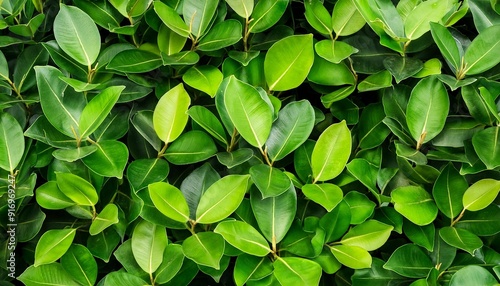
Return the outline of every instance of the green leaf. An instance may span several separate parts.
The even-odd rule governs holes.
[[[384,269],[387,269],[395,272],[400,275],[407,277],[414,278],[421,278],[426,277],[431,269],[435,266],[432,262],[430,258],[419,246],[412,244],[406,244],[397,248],[392,254],[388,260],[384,265]]]
[[[417,141],[417,149],[419,149],[421,145],[429,141],[438,135],[443,129],[449,110],[450,103],[447,91],[441,82],[435,77],[428,77],[419,81],[412,91],[408,104],[406,113],[407,115],[406,121],[410,132],[414,140]]]
[[[271,250],[265,238],[254,228],[246,222],[238,221],[225,221],[218,224],[213,232],[221,234],[228,243],[246,253],[256,256],[263,257],[270,253]]]
[[[212,232],[201,232],[192,235],[185,239],[182,244],[182,248],[185,256],[195,262],[199,265],[207,266],[213,268],[217,270],[220,269],[220,261],[223,255],[224,250],[225,246],[224,238],[220,234]]]
[[[372,216],[373,213],[376,206],[375,202],[371,201],[366,195],[356,191],[350,191],[345,195],[344,200],[350,208],[351,215],[349,219],[351,224],[358,224],[362,223]]]
[[[452,219],[459,215],[463,208],[462,199],[465,192],[468,188],[468,184],[466,180],[455,168],[450,162],[443,170],[434,184],[432,193],[437,206],[444,215]]]
[[[93,185],[86,180],[74,174],[70,173],[56,173],[57,185],[60,190],[69,198],[77,204],[81,206],[93,206],[97,203],[99,198],[96,190]]]
[[[108,69],[126,73],[143,73],[151,71],[156,69],[161,66],[163,62],[161,57],[158,55],[148,51],[139,49],[128,49],[120,52],[114,56],[106,67]]]
[[[438,209],[431,196],[426,190],[419,186],[404,186],[396,189],[391,192],[391,197],[394,204],[394,208],[406,218],[417,225],[423,226],[433,222],[438,213]]]
[[[352,285],[361,285],[382,286],[386,286],[391,284],[389,283],[400,283],[405,284],[409,279],[401,276],[394,272],[383,268],[384,261],[378,258],[374,257],[370,269],[360,269],[356,270],[351,278],[352,280]]]
[[[490,69],[499,63],[500,61],[495,52],[500,44],[500,39],[497,37],[500,33],[500,25],[496,25],[485,29],[473,40],[465,52],[463,59],[464,60],[465,68],[461,72],[462,75],[472,75],[479,74]]]
[[[149,185],[148,188],[151,199],[157,209],[166,216],[172,219],[180,222],[185,223],[189,220],[190,214],[189,208],[185,198],[180,190],[174,186],[164,182],[157,182]]]
[[[217,152],[217,148],[213,140],[209,135],[202,131],[196,130],[191,130],[179,136],[167,149],[164,154],[165,158],[172,164],[181,165],[191,164],[203,161],[213,156]]]
[[[82,159],[83,163],[91,170],[96,173],[102,176],[111,177],[122,178],[124,170],[128,161],[128,150],[127,146],[123,143],[119,141],[111,140],[106,141],[102,141],[95,144],[98,148],[98,150],[87,156]]]
[[[430,224],[423,226],[419,226],[407,221],[405,221],[403,225],[403,231],[406,236],[414,243],[425,248],[430,252],[432,252],[434,247],[435,235],[435,228],[434,224]]]
[[[474,252],[483,246],[483,243],[479,237],[467,230],[458,228],[450,227],[444,227],[439,230],[439,234],[442,239],[448,244],[459,249],[466,251],[473,256],[475,255]]]
[[[371,91],[378,90],[388,87],[392,87],[392,77],[391,73],[387,70],[384,70],[371,75],[370,75],[358,84],[358,91],[361,92]]]
[[[38,242],[35,249],[35,255],[34,266],[36,267],[54,262],[64,255],[71,245],[76,234],[76,229],[51,229],[43,233]]]
[[[105,89],[90,101],[86,107],[83,110],[79,120],[79,129],[81,138],[85,138],[94,132],[102,123],[110,112],[113,107],[117,101],[125,87],[123,86],[113,86]]]
[[[329,40],[324,40],[317,42],[314,46],[316,53],[321,57],[330,62],[337,64],[355,53],[359,50],[344,42],[336,40],[331,40],[327,39]]]
[[[270,90],[279,91],[289,90],[298,87],[306,78],[312,66],[314,60],[313,39],[312,34],[306,35],[295,35],[284,38],[273,44],[266,54],[264,62],[264,70],[266,81]]]
[[[58,285],[77,286],[82,284],[76,282],[70,274],[64,269],[60,263],[49,263],[51,264],[46,264],[36,267],[32,265],[27,268],[17,279],[19,280],[27,286],[48,285]]]
[[[473,0],[467,2],[469,3],[468,7],[473,17],[475,29],[480,33],[487,28],[491,26],[500,24],[500,16],[497,11],[498,11],[497,4],[493,4],[495,0]]]
[[[259,164],[251,167],[249,173],[253,182],[261,193],[263,198],[265,198],[277,196],[283,193],[289,189],[292,183],[290,179],[283,172],[276,168],[263,164]]]
[[[102,232],[94,236],[90,236],[87,241],[87,247],[91,252],[93,256],[102,259],[105,263],[109,262],[111,256],[113,251],[120,242],[121,240],[120,235],[112,228],[107,228]]]
[[[135,0],[133,1],[128,1],[126,9],[127,9],[127,15],[130,17],[138,17],[144,14],[149,7],[152,1],[150,0]]]
[[[233,274],[234,280],[237,286],[241,286],[248,282],[260,280],[271,275],[274,269],[272,263],[270,259],[266,257],[257,257],[252,255],[242,254],[237,256]]]
[[[112,272],[105,276],[104,281],[104,285],[120,285],[139,286],[146,285],[147,283],[142,279],[132,274],[125,272],[119,271],[115,271],[117,272]]]
[[[295,217],[297,205],[297,197],[294,186],[292,184],[289,190],[278,196],[263,199],[260,192],[253,187],[250,192],[250,201],[252,210],[258,225],[261,232],[268,241],[278,243],[283,239],[290,228]]]
[[[91,235],[95,235],[101,232],[108,227],[118,223],[119,222],[118,213],[118,207],[114,204],[109,204],[104,207],[104,208],[97,216],[92,222],[91,226],[90,224],[89,232]]]
[[[185,0],[183,3],[183,8],[182,13],[186,24],[189,24],[190,32],[198,38],[202,37],[205,33],[209,26],[217,10],[219,0],[208,1],[210,0]]]
[[[396,83],[399,83],[403,80],[413,76],[423,69],[423,64],[421,60],[415,58],[411,58],[406,56],[403,57],[399,56],[389,56],[384,59],[383,62],[384,67],[395,77]]]
[[[91,2],[83,0],[74,1],[75,5],[81,9],[91,17],[96,23],[98,25],[106,29],[118,27],[120,26],[120,22],[123,18],[118,11],[117,11],[110,5],[105,1],[101,1]]]
[[[351,85],[343,87],[342,87],[330,93],[321,96],[321,101],[325,108],[331,108],[333,103],[338,102],[339,102],[347,97],[354,92],[355,88],[355,85]]]
[[[379,103],[371,104],[366,106],[361,114],[359,122],[358,136],[359,148],[364,149],[370,149],[378,146],[382,144],[390,133],[390,129],[383,123],[383,119],[386,117],[384,112],[383,105]]]
[[[281,109],[278,115],[278,119],[272,125],[269,137],[266,142],[267,152],[272,162],[280,160],[292,152],[305,142],[311,133],[314,126],[314,120],[315,116],[314,111],[309,101],[301,100],[302,101],[291,102]]]
[[[488,169],[494,169],[500,165],[500,151],[498,147],[500,138],[500,127],[495,127],[487,128],[476,133],[472,138],[473,147],[481,161],[485,164]]]
[[[247,19],[249,18],[253,11],[254,5],[254,1],[252,0],[226,0],[226,3],[240,16]]]
[[[335,4],[332,14],[332,27],[335,32],[337,36],[347,36],[355,33],[361,29],[365,24],[365,20],[358,10],[353,2],[348,0],[338,0]]]
[[[128,165],[127,170],[127,178],[131,187],[134,192],[137,192],[146,187],[150,184],[156,182],[160,182],[166,179],[169,172],[170,167],[167,161],[162,159],[157,158],[155,159],[141,159],[133,161]]]
[[[455,40],[449,30],[445,27],[438,23],[431,22],[430,27],[431,33],[434,40],[445,59],[449,62],[454,69],[454,71],[458,71],[460,67],[461,56],[460,55],[459,49]]]
[[[96,281],[98,272],[98,267],[96,262],[94,258],[90,252],[85,246],[78,244],[73,244],[68,250],[61,258],[61,264],[66,271],[77,281],[82,285],[94,285]]]
[[[307,184],[302,187],[302,191],[307,198],[317,203],[325,208],[329,212],[333,210],[343,199],[343,193],[341,189],[337,185],[326,183],[321,184]]]
[[[144,110],[138,112],[134,114],[130,120],[134,128],[132,129],[138,133],[137,136],[140,136],[141,140],[143,140],[150,144],[152,148],[158,152],[161,150],[162,141],[157,134],[154,128],[153,121],[154,112],[150,110]]]
[[[234,76],[230,76],[227,84],[224,90],[224,105],[231,120],[234,125],[243,138],[251,145],[260,148],[262,147],[269,136],[272,123],[272,114],[271,110],[256,88],[237,79]]]
[[[372,257],[369,252],[362,248],[358,246],[340,245],[333,245],[335,246],[330,246],[330,250],[337,260],[344,265],[350,268],[355,269],[359,269],[370,268],[372,263]]]
[[[9,68],[7,60],[3,52],[1,52],[0,55],[0,78],[7,81],[10,80],[9,72]]]
[[[167,55],[172,55],[181,52],[188,38],[181,36],[172,30],[172,29],[165,25],[161,25],[159,29],[157,39],[158,43],[158,47],[161,52]]]
[[[479,89],[474,86],[468,85],[461,88],[461,94],[469,111],[473,118],[482,123],[488,125],[494,125],[495,121],[495,116],[491,111],[490,106],[492,102],[492,98],[487,98],[485,93],[481,93]]]
[[[26,242],[30,241],[35,238],[40,231],[46,218],[46,213],[42,212],[39,206],[37,206],[30,208],[26,208],[19,214],[16,233],[16,237],[18,242]]]
[[[61,49],[80,64],[90,67],[95,61],[99,55],[101,44],[101,40],[99,32],[95,23],[90,16],[77,7],[61,4],[59,12],[55,18],[54,23],[54,36]]]
[[[227,175],[210,186],[201,197],[196,212],[196,221],[199,223],[206,224],[218,222],[225,218],[235,211],[240,204],[248,188],[250,176],[248,175]]]
[[[14,174],[14,171],[21,161],[24,153],[25,145],[23,131],[17,120],[12,116],[8,113],[0,113],[0,168],[10,172],[12,174]]]
[[[211,96],[213,98],[215,95],[223,78],[222,72],[218,69],[212,66],[206,65],[200,66],[192,67],[186,71],[182,77],[183,81],[188,85],[204,92]]]
[[[326,181],[334,178],[340,174],[344,168],[350,156],[351,150],[351,136],[350,131],[347,127],[346,122],[342,121],[342,122],[333,124],[323,131],[314,147],[311,159],[312,173],[314,178],[314,182],[319,181]]]
[[[154,1],[153,6],[154,4],[154,9],[157,14],[166,26],[179,35],[186,38],[190,35],[190,28],[183,20],[177,12],[172,8],[166,4],[160,1]]]
[[[52,152],[52,156],[57,159],[63,161],[70,162],[74,162],[87,156],[91,154],[97,150],[97,148],[94,144],[89,146],[85,146],[73,149],[58,149],[53,151],[55,152]]]
[[[471,211],[477,211],[481,210],[485,208],[492,203],[500,192],[500,181],[489,178],[485,178],[487,179],[482,179],[476,182],[467,189],[463,195],[462,203],[463,202],[464,209]]]
[[[277,23],[284,13],[288,5],[289,0],[263,0],[257,2],[255,6],[252,14],[252,18],[250,23],[248,31],[252,33],[259,33],[264,31],[272,27]]]
[[[333,33],[332,24],[332,18],[330,14],[321,1],[315,0],[311,1],[304,1],[305,11],[305,16],[308,23],[317,31],[324,35],[329,35]]]
[[[190,107],[187,113],[189,116],[194,121],[217,140],[227,145],[228,143],[225,131],[223,126],[219,119],[207,108],[203,106],[198,105]]]
[[[423,35],[430,30],[430,22],[437,22],[441,20],[451,8],[451,3],[447,1],[434,0],[430,0],[421,3],[411,10],[407,16],[404,23],[405,30],[405,34],[408,39],[413,40],[420,38]]]
[[[498,285],[498,281],[489,271],[482,267],[477,265],[467,265],[454,273],[450,280],[449,286],[470,285],[476,284],[481,285]]]
[[[222,49],[238,43],[242,36],[242,24],[237,20],[233,19],[229,19],[221,22],[214,25],[210,30],[200,41],[197,47],[198,50],[203,51],[214,51]]]
[[[185,197],[189,207],[190,218],[194,220],[196,215],[196,210],[198,206],[201,196],[209,187],[221,178],[219,174],[215,170],[207,161],[200,167],[196,169],[187,176],[182,182],[180,186],[180,189]]]
[[[161,54],[161,57],[163,65],[167,66],[169,65],[174,66],[179,65],[183,66],[188,65],[192,65],[196,64],[200,60],[200,56],[196,52],[192,51],[184,51],[170,55],[168,55],[164,53]]]
[[[458,228],[465,229],[479,236],[489,236],[494,235],[500,232],[500,225],[496,219],[500,214],[500,209],[496,204],[491,204],[487,207],[479,211],[470,212],[466,212],[464,216],[454,225]]]
[[[181,268],[183,264],[184,258],[184,254],[182,250],[182,246],[178,244],[168,244],[164,252],[163,257],[163,262],[158,268],[155,273],[155,282],[161,284],[167,283],[169,281],[178,273]]]
[[[150,274],[155,272],[161,264],[163,259],[162,255],[168,243],[165,228],[149,222],[147,221],[141,221],[134,228],[131,239],[133,256],[139,265],[145,272]]]
[[[170,143],[179,137],[186,125],[189,117],[186,113],[191,102],[189,95],[185,90],[182,83],[171,89],[162,96],[155,108],[153,115],[153,123],[155,131],[162,141],[166,143]]]
[[[375,220],[368,220],[350,229],[342,238],[340,242],[343,245],[353,246],[357,246],[362,248],[368,251],[372,251],[377,249],[383,246],[387,241],[393,229],[393,227]]]
[[[51,210],[63,209],[75,205],[75,202],[66,196],[58,187],[56,181],[48,181],[42,185],[37,188],[35,193],[36,195],[36,200],[38,204],[42,207],[46,209],[53,209]]]
[[[277,279],[281,285],[319,285],[319,282],[322,275],[322,270],[320,265],[314,261],[303,258],[295,257],[286,257],[277,259],[273,264],[274,268],[274,274]]]
[[[33,68],[35,66],[41,66],[46,65],[49,59],[49,54],[45,48],[41,45],[36,45],[27,47],[20,53],[15,67],[13,73],[13,81],[15,85],[20,92],[25,92],[36,84],[35,72]]]
[[[254,153],[252,149],[246,148],[242,148],[231,152],[220,152],[216,154],[218,161],[225,166],[230,169],[234,167],[242,164],[250,160],[254,155]]]

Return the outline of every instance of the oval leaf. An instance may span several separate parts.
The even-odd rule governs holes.
[[[437,206],[443,214],[452,219],[459,215],[463,208],[462,199],[463,195],[468,188],[468,184],[466,180],[454,167],[451,163],[444,168],[434,184],[432,193]]]
[[[58,285],[77,286],[82,284],[77,282],[73,279],[72,275],[65,270],[60,263],[53,263],[41,265],[37,267],[33,266],[29,266],[17,279],[23,283],[28,286],[43,285]]]
[[[98,199],[98,195],[96,190],[93,185],[86,180],[74,174],[70,173],[56,173],[57,185],[60,190],[69,198],[79,205],[82,206],[93,206],[97,203]]]
[[[105,229],[114,224],[116,224],[119,222],[118,213],[118,207],[114,204],[109,204],[104,207],[104,208],[92,222],[92,223],[89,229],[89,232],[91,235],[95,235],[101,232]]]
[[[265,256],[271,252],[271,250],[265,238],[254,228],[246,222],[238,221],[224,221],[217,225],[217,226],[214,230],[215,233],[221,234],[228,243],[244,252],[252,255],[261,257]]]
[[[56,181],[49,181],[37,188],[35,192],[36,196],[36,200],[39,205],[44,208],[54,210],[63,209],[75,205],[75,202],[66,196],[58,187]]]
[[[185,223],[189,220],[189,215],[190,213],[188,205],[181,191],[174,186],[164,182],[156,182],[148,186],[149,193],[152,201],[158,210],[166,216],[172,219],[180,222]]]
[[[254,5],[254,1],[252,0],[226,0],[226,2],[237,14],[243,18],[249,18],[253,11]]]
[[[500,127],[492,127],[479,131],[472,136],[472,141],[475,152],[476,151],[477,155],[486,166],[489,169],[494,169],[500,165],[500,151],[498,147],[500,143]]]
[[[45,232],[40,238],[35,249],[35,257],[34,266],[37,267],[41,265],[48,264],[54,262],[64,255],[71,245],[76,234],[76,229],[52,229]]]
[[[322,269],[320,265],[314,261],[303,258],[295,257],[287,257],[278,259],[273,263],[274,269],[274,274],[281,285],[318,285],[322,274]]]
[[[291,180],[283,172],[278,169],[269,166],[264,164],[259,164],[251,167],[249,171],[252,180],[259,190],[264,198],[270,197],[277,196],[283,193],[289,189],[291,184]]]
[[[463,205],[466,210],[473,211],[477,211],[481,210],[485,208],[492,203],[500,192],[500,181],[492,179],[483,179],[478,181],[472,185],[467,189],[463,195]]]
[[[333,245],[335,246],[330,246],[330,250],[337,260],[344,265],[348,267],[353,269],[357,269],[370,268],[372,263],[372,258],[369,252],[362,248],[358,246],[340,245]]]
[[[348,231],[340,241],[343,245],[358,246],[368,251],[372,251],[377,249],[384,245],[388,239],[393,229],[393,227],[375,220],[370,220],[353,227]]]
[[[96,144],[98,148],[96,151],[82,159],[83,163],[90,169],[94,172],[102,176],[111,177],[115,177],[121,179],[123,176],[123,172],[128,162],[129,155],[127,146],[123,143],[119,141],[111,140],[106,141],[102,141]]]
[[[409,220],[417,225],[426,225],[434,221],[438,213],[438,209],[431,196],[426,190],[419,186],[404,186],[396,189],[391,192],[391,197],[394,203],[394,208]]]
[[[498,285],[498,281],[489,271],[482,267],[477,265],[467,265],[454,273],[450,280],[449,286],[473,285],[475,284],[480,285]]]
[[[413,278],[421,278],[426,277],[431,269],[435,266],[428,255],[418,246],[413,244],[412,244],[408,244],[401,246],[394,251],[388,260],[384,265],[384,268],[395,272],[403,276]]]
[[[97,279],[98,269],[97,263],[89,250],[85,246],[77,244],[73,244],[68,250],[61,258],[61,264],[66,271],[76,280],[82,284],[80,285],[94,285]]]
[[[163,253],[168,243],[165,228],[149,222],[147,221],[142,221],[136,225],[132,234],[131,242],[132,244],[132,252],[135,259],[141,269],[150,274],[155,272],[162,262],[163,258]]]
[[[215,67],[207,65],[192,67],[186,71],[182,77],[183,81],[188,85],[192,87],[202,91],[206,93],[212,97],[214,97],[223,79],[223,75],[221,71]]]
[[[225,246],[224,238],[220,234],[212,232],[200,232],[202,233],[197,233],[185,239],[182,244],[182,248],[185,256],[195,262],[199,265],[207,266],[213,268],[217,270],[220,269],[220,261],[223,255],[224,250]]]
[[[4,112],[5,113],[0,114],[0,168],[1,168],[13,174],[15,169],[21,160],[24,152],[25,147],[24,136],[23,131],[17,120],[8,113]]]
[[[500,58],[495,54],[499,46],[500,48],[500,38],[497,36],[500,35],[500,25],[495,25],[483,30],[472,42],[467,49],[464,55],[465,70],[462,71],[462,74],[473,75],[481,73],[495,66],[500,62]]]
[[[151,71],[161,66],[163,62],[161,57],[151,52],[143,50],[137,49],[128,49],[120,52],[112,58],[106,68],[122,72],[129,73],[142,73]]]
[[[233,19],[229,19],[216,24],[210,30],[201,40],[196,48],[201,51],[215,51],[232,45],[237,43],[242,37],[242,24],[237,20]]]
[[[321,184],[307,184],[302,187],[302,191],[307,198],[317,203],[325,208],[329,212],[333,210],[343,199],[343,193],[341,189],[337,185],[326,183]]]
[[[448,244],[452,246],[463,250],[468,252],[473,256],[475,255],[474,252],[483,246],[482,240],[476,235],[465,229],[456,228],[452,227],[444,227],[439,230],[439,234],[442,239]]]
[[[203,161],[213,156],[217,152],[217,148],[213,140],[209,135],[202,131],[196,130],[192,130],[183,134],[170,145],[164,154],[165,158],[172,164],[181,165],[191,164]]]
[[[225,131],[223,126],[219,119],[207,108],[203,106],[196,105],[191,107],[187,112],[187,113],[191,118],[194,121],[217,140],[225,144],[228,144]]]
[[[202,37],[209,26],[217,10],[219,0],[185,0],[182,6],[182,10],[185,23],[189,25],[190,30],[191,34],[192,34],[198,38]]]

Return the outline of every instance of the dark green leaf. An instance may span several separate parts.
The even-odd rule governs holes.
[[[204,161],[216,154],[217,148],[211,137],[203,131],[193,130],[180,135],[167,149],[164,154],[165,158],[171,163],[177,165],[184,165]]]
[[[401,246],[394,251],[388,260],[384,265],[384,269],[387,269],[395,272],[403,276],[413,278],[420,278],[427,277],[428,273],[434,266],[430,258],[419,246],[412,244],[406,244]]]
[[[442,239],[448,244],[452,246],[466,251],[472,255],[474,255],[475,251],[482,247],[483,243],[479,237],[469,231],[465,229],[456,228],[452,227],[444,227],[439,230],[439,234]]]
[[[73,244],[68,250],[61,258],[61,264],[66,271],[77,281],[82,285],[94,285],[97,279],[98,267],[96,262],[94,258],[88,249],[82,245],[78,244]]]

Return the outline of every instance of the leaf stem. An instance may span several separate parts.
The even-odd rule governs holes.
[[[466,209],[464,208],[457,218],[453,220],[452,221],[450,226],[452,227],[464,216]]]

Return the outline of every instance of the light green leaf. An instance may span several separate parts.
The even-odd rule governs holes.
[[[178,244],[168,244],[164,252],[163,257],[163,262],[158,268],[155,273],[155,282],[161,284],[167,283],[169,281],[178,273],[182,266],[184,261],[184,254],[182,250],[182,246]]]
[[[332,27],[335,32],[338,36],[347,36],[355,33],[361,29],[365,24],[365,20],[356,7],[352,0],[338,0],[335,4],[332,14]]]
[[[10,172],[12,174],[14,174],[14,171],[19,164],[23,156],[25,147],[24,136],[23,131],[17,120],[12,116],[9,113],[3,112],[0,115],[0,168]]]
[[[241,23],[237,20],[233,19],[229,19],[216,24],[211,28],[208,32],[200,41],[197,47],[198,50],[203,51],[214,51],[222,49],[238,43],[242,36],[243,29]]]
[[[251,167],[249,173],[253,182],[257,187],[261,193],[263,198],[265,198],[277,196],[283,193],[289,189],[291,184],[291,180],[280,170],[276,168],[263,164],[259,164]]]
[[[221,234],[228,243],[246,253],[256,256],[263,257],[270,253],[271,250],[265,238],[254,228],[249,224],[245,222],[239,221],[225,221],[218,224],[213,232]]]
[[[486,166],[489,169],[494,169],[500,165],[500,150],[499,146],[500,136],[500,127],[492,127],[479,131],[472,137],[472,141],[475,152],[476,151],[477,155]]]
[[[404,24],[405,30],[405,34],[408,39],[413,40],[420,38],[423,35],[430,30],[430,22],[439,22],[451,8],[451,1],[433,0],[428,0],[417,5],[414,9],[410,11],[405,20]]]
[[[154,9],[157,14],[166,26],[179,35],[186,38],[190,35],[190,29],[189,27],[175,10],[166,4],[160,1],[154,1],[153,6],[154,4]]]
[[[188,108],[191,102],[189,95],[185,90],[183,84],[181,83],[168,91],[161,97],[153,113],[153,123],[155,131],[162,141],[166,143],[170,143],[180,136],[186,125],[189,117],[187,113]]]
[[[470,255],[474,256],[475,251],[482,247],[483,243],[481,239],[476,235],[465,229],[450,227],[444,227],[439,230],[439,234],[442,239],[448,244],[454,247],[467,251]]]
[[[200,60],[200,56],[196,52],[192,51],[181,51],[181,52],[170,55],[164,54],[166,53],[161,53],[161,58],[164,66],[181,66],[192,65],[196,64]]]
[[[120,96],[121,92],[124,90],[125,86],[113,86],[105,89],[91,100],[88,104],[83,110],[79,120],[79,129],[81,138],[84,139],[91,134],[98,128],[108,115]]]
[[[370,268],[372,263],[372,257],[369,252],[362,248],[358,246],[340,245],[333,245],[335,246],[330,246],[330,250],[337,260],[344,265],[350,268],[355,269],[359,269]]]
[[[217,270],[220,269],[220,261],[223,255],[225,244],[224,238],[220,234],[212,232],[201,232],[192,235],[184,240],[182,244],[182,248],[185,256],[195,262],[199,265],[207,266],[213,268]]]
[[[98,148],[98,150],[87,156],[82,159],[83,163],[90,169],[101,176],[121,178],[123,177],[123,172],[128,162],[129,155],[127,146],[123,143],[119,141],[111,140],[102,141],[95,144]]]
[[[465,52],[463,59],[464,60],[465,68],[459,72],[462,75],[472,75],[479,74],[492,68],[500,62],[500,58],[496,56],[497,49],[500,45],[500,38],[497,36],[500,35],[500,25],[496,25],[485,29],[474,39]]]
[[[298,87],[306,78],[312,66],[314,59],[313,38],[311,33],[307,35],[295,35],[284,38],[273,44],[266,54],[264,62],[264,70],[266,81],[270,90],[277,91],[282,91],[292,89]]]
[[[419,186],[404,186],[396,189],[391,192],[391,196],[395,209],[409,220],[417,225],[426,225],[434,221],[438,213],[438,209],[431,196],[426,190]]]
[[[305,16],[308,23],[317,31],[324,35],[331,35],[333,31],[332,26],[332,18],[330,14],[321,1],[317,0],[310,1],[304,1],[305,11]]]
[[[240,16],[247,19],[249,18],[253,11],[254,5],[254,1],[252,0],[226,0],[226,3]]]
[[[341,189],[336,185],[328,183],[324,183],[322,184],[307,184],[302,187],[302,191],[307,198],[317,203],[325,208],[329,213],[342,201],[343,197],[343,193]]]
[[[98,199],[98,195],[96,190],[93,185],[86,180],[74,174],[70,173],[56,173],[57,183],[58,188],[69,198],[79,205],[82,206],[92,206],[97,204]]]
[[[42,207],[46,209],[50,209],[54,210],[63,209],[75,205],[75,202],[66,196],[58,187],[56,181],[48,181],[42,185],[37,188],[35,192],[36,198],[37,203]]]
[[[174,186],[168,183],[164,182],[157,182],[149,185],[148,188],[151,199],[157,209],[166,216],[172,219],[180,222],[185,223],[189,220],[190,214],[189,208],[185,198],[180,190]]]
[[[64,4],[60,4],[60,9],[54,21],[54,36],[61,49],[80,64],[90,67],[95,61],[99,55],[101,44],[101,40],[99,32],[95,23],[90,16],[75,6],[68,6]]]
[[[289,0],[261,0],[256,3],[252,16],[248,31],[252,33],[259,33],[264,31],[274,26],[279,20],[284,13],[288,5]]]
[[[260,95],[257,89],[231,75],[224,90],[224,105],[233,124],[244,139],[253,146],[261,148],[267,139],[270,133],[272,122],[272,112],[268,105]]]
[[[217,92],[218,89],[223,79],[223,75],[221,71],[215,67],[209,65],[200,66],[192,67],[186,71],[182,77],[183,81],[188,85],[204,92],[211,96],[213,98]]]
[[[407,115],[406,121],[410,132],[414,140],[417,141],[417,150],[425,143],[437,136],[443,129],[449,110],[450,103],[447,91],[442,83],[435,77],[428,77],[419,81],[412,91],[408,104],[406,113]]]
[[[317,141],[312,153],[311,162],[314,182],[321,181],[326,181],[334,178],[340,174],[344,168],[350,156],[351,150],[351,134],[345,121],[333,124],[323,131]]]
[[[145,272],[150,274],[155,272],[163,261],[163,253],[168,243],[165,228],[147,221],[140,221],[135,227],[133,231],[131,240],[133,256],[139,265]]]
[[[342,245],[357,246],[361,247],[368,251],[372,251],[377,249],[383,246],[387,241],[391,233],[394,228],[391,226],[383,223],[376,220],[368,220],[350,229],[342,238],[340,242]]]
[[[449,286],[471,285],[475,284],[482,285],[498,285],[498,281],[489,271],[482,267],[477,265],[467,265],[454,273],[450,280]]]
[[[471,211],[477,211],[481,210],[485,208],[492,203],[500,192],[500,181],[489,178],[485,178],[487,179],[482,179],[476,182],[467,189],[463,195],[462,203],[463,202],[464,209]]]
[[[105,276],[104,281],[104,286],[118,285],[139,286],[147,285],[147,283],[142,279],[137,276],[134,275],[126,272],[120,271],[115,271],[117,272],[112,272]]]
[[[270,259],[266,257],[257,257],[252,255],[242,254],[237,256],[235,265],[233,275],[236,285],[241,286],[248,282],[260,280],[271,275],[274,269],[272,263]]]
[[[78,244],[73,244],[68,250],[61,258],[61,264],[66,271],[76,280],[82,285],[87,285],[91,286],[95,284],[97,277],[98,271],[98,267],[96,262],[94,258],[90,252],[85,246]]]
[[[41,265],[36,267],[32,265],[27,268],[17,279],[23,283],[27,286],[52,285],[78,286],[82,284],[76,282],[70,274],[64,269],[60,263],[52,263]]]
[[[458,71],[460,67],[460,63],[461,59],[459,49],[455,40],[449,30],[445,27],[438,23],[431,22],[430,25],[431,33],[434,40],[445,59],[449,62],[454,69],[454,71]]]
[[[219,119],[207,108],[203,106],[198,105],[190,107],[187,113],[191,118],[194,121],[199,125],[217,140],[227,145],[228,143],[224,129]]]
[[[172,29],[165,25],[161,25],[158,32],[158,38],[157,36],[158,46],[159,50],[167,55],[172,55],[181,52],[187,40],[187,37],[183,37],[172,30]],[[158,0],[154,3],[159,2]]]
[[[215,14],[217,10],[219,0],[185,0],[183,3],[183,8],[182,12],[184,19],[185,23],[189,25],[190,30],[191,34],[192,34],[198,38],[202,37],[205,33]]]
[[[196,222],[205,224],[214,223],[220,221],[228,216],[235,211],[240,204],[248,188],[250,176],[248,175],[229,175],[222,178],[210,186],[201,197],[196,212]]]
[[[43,233],[39,240],[35,249],[35,255],[34,266],[36,267],[54,262],[64,255],[71,245],[76,234],[76,229],[52,229]]]
[[[200,162],[206,160],[216,154],[217,148],[212,138],[205,132],[198,130],[192,130],[183,134],[170,145],[165,152],[164,156],[170,163],[178,165],[185,165]]]
[[[91,226],[90,224],[89,232],[91,235],[95,235],[101,232],[108,227],[118,223],[119,222],[118,213],[118,208],[115,204],[111,203],[107,205],[104,208],[97,216],[92,222]]]
[[[328,39],[329,40],[324,40],[317,42],[314,46],[316,53],[321,57],[330,62],[337,64],[347,58],[351,55],[358,52],[358,50],[352,46],[344,42],[336,40],[332,40]]]
[[[432,262],[430,257],[418,246],[414,244],[405,244],[405,245],[398,247],[392,254],[384,265],[384,269],[387,269],[395,272],[403,276],[413,278],[421,278],[426,277],[431,269],[435,266]]]
[[[120,52],[114,56],[106,67],[108,69],[126,73],[143,73],[151,71],[156,69],[161,66],[163,62],[160,56],[149,51],[138,49],[128,49]]]
[[[150,184],[156,182],[160,182],[166,179],[169,173],[170,169],[169,165],[167,161],[159,158],[153,159],[143,159],[135,160],[130,163],[127,168],[127,178],[131,187],[134,192],[137,192],[146,187]]]
[[[349,216],[350,224],[354,225],[363,223],[365,221],[373,215],[376,205],[376,203],[368,198],[366,195],[357,191],[350,191],[345,195],[344,200],[349,208],[351,215]],[[367,160],[361,159],[355,159],[360,160],[366,161]]]
[[[273,263],[274,269],[274,274],[277,279],[281,285],[319,285],[319,282],[322,275],[322,269],[320,265],[314,261],[303,258],[297,257],[285,257],[283,258],[279,258]]]

